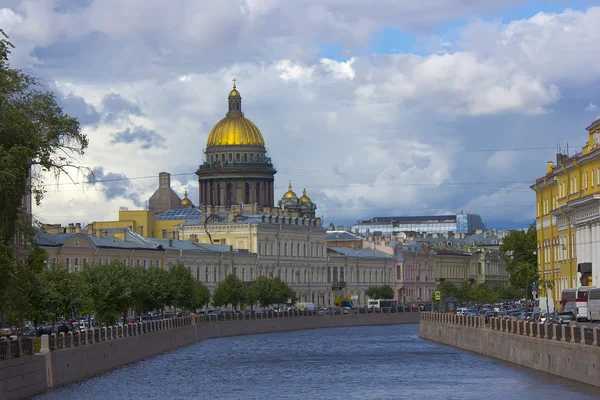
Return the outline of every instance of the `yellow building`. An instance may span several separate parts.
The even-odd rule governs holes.
[[[554,282],[553,300],[558,303],[563,289],[581,286],[598,285],[600,256],[600,118],[587,127],[587,141],[581,152],[571,156],[559,153],[555,162],[548,162],[545,176],[538,179],[531,187],[536,193],[536,220],[538,244],[538,269],[541,276]]]

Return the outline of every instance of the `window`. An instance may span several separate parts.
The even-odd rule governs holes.
[[[160,262],[158,259],[156,262],[156,266],[160,268]]]
[[[143,260],[143,265],[144,269],[147,269],[147,260]]]
[[[577,179],[575,176],[573,179],[573,192],[576,193],[577,191]]]
[[[239,162],[240,160],[240,153],[236,153],[236,161]]]
[[[138,266],[139,268],[140,264],[140,260],[138,260],[140,259],[136,260],[136,266]]]
[[[105,260],[105,264],[110,264],[110,259],[106,258]]]
[[[65,264],[68,271],[70,272],[70,259],[71,258],[67,257],[65,259]]]
[[[248,155],[249,154],[245,153],[243,155],[243,161],[246,162],[248,161]]]
[[[88,259],[87,258],[83,258],[82,262],[84,265],[88,263]]]
[[[79,272],[79,258],[75,258],[74,261],[74,272]]]
[[[251,153],[250,157],[250,161],[253,162],[254,162],[254,153]]]
[[[293,243],[294,242],[290,243],[290,256],[293,257],[294,255],[294,247]]]
[[[168,236],[167,230],[165,229],[163,229],[162,232],[162,238],[167,238]]]
[[[232,162],[233,160],[233,155],[234,154],[230,153],[229,152],[228,157],[229,162]]]
[[[593,188],[595,184],[595,176],[593,168],[591,171],[591,187]]]
[[[127,266],[127,259],[123,259],[123,265],[126,266]]]
[[[300,243],[297,244],[297,249],[296,256],[299,257],[300,257]]]
[[[588,184],[589,178],[587,170],[585,173],[585,188],[587,191],[588,187]]]

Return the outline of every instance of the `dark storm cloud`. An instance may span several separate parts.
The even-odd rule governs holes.
[[[81,125],[95,125],[102,120],[102,114],[92,105],[89,104],[81,97],[70,94],[61,99],[60,102],[64,112],[73,117],[77,118]]]
[[[118,94],[114,93],[110,93],[103,97],[102,102],[102,107],[104,114],[103,118],[105,122],[110,123],[121,121],[129,117],[130,115],[139,116],[143,115],[143,114],[139,106],[127,100]]]
[[[158,148],[165,147],[165,138],[159,134],[154,130],[148,129],[141,127],[137,127],[132,130],[128,128],[123,131],[115,133],[111,133],[111,144],[124,143],[130,143],[137,142],[141,143],[141,148],[143,149]]]
[[[110,173],[106,173],[103,167],[98,166],[93,169],[86,179],[88,184],[101,189],[108,200],[119,198],[123,198],[131,200],[138,206],[142,206],[143,203],[140,199],[140,195],[134,191],[135,189],[129,178],[125,174],[108,172]]]

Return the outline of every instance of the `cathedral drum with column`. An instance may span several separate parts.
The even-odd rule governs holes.
[[[228,96],[228,113],[212,129],[209,135],[205,152],[205,162],[198,168],[197,173],[199,182],[199,204],[204,205],[229,207],[235,204],[256,204],[261,207],[274,207],[274,176],[277,172],[268,157],[262,133],[252,121],[244,116],[242,108],[241,96],[235,85]]]

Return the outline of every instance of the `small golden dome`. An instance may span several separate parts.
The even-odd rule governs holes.
[[[264,139],[259,129],[250,119],[246,118],[242,112],[241,105],[241,96],[234,83],[234,85],[229,95],[229,108],[225,118],[221,119],[211,130],[207,140],[206,147],[217,146],[240,145],[259,146],[264,146]]]
[[[283,198],[286,199],[296,199],[298,198],[296,194],[293,192],[291,184],[291,180],[289,183],[288,190],[284,195]]]
[[[300,200],[301,200],[301,203],[312,203],[311,199],[306,195],[306,190],[304,187],[303,194],[303,195]]]
[[[193,205],[191,201],[188,199],[187,195],[187,191],[184,192],[184,197],[181,201],[181,206],[188,207]]]

